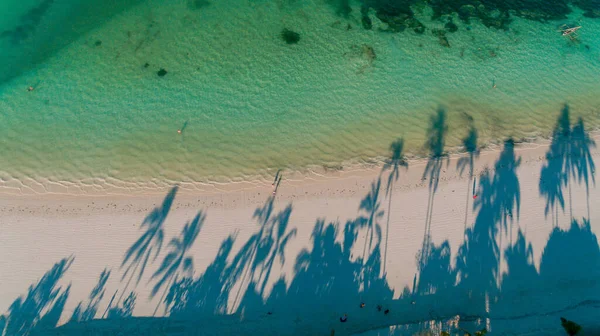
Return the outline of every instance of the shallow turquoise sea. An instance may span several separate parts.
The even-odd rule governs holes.
[[[460,30],[447,35],[450,47],[442,46],[433,34],[395,33],[380,31],[387,26],[373,15],[373,30],[362,28],[357,3],[348,18],[339,17],[323,0],[234,0],[205,2],[197,9],[185,0],[74,1],[0,0],[0,32],[27,28],[0,40],[0,62],[5,66],[0,78],[0,177],[5,186],[36,185],[35,190],[51,190],[50,185],[83,185],[99,189],[111,184],[135,188],[162,186],[175,182],[204,183],[264,179],[280,168],[301,171],[318,167],[340,167],[359,165],[387,155],[391,141],[404,137],[408,154],[425,155],[424,144],[430,116],[442,107],[448,114],[447,150],[458,150],[471,121],[478,130],[480,146],[511,137],[519,139],[548,136],[564,103],[569,105],[572,118],[582,117],[589,130],[600,127],[600,20],[586,18],[576,9],[567,20],[544,23],[515,18],[508,31],[487,28],[475,19],[468,24],[455,20]],[[562,36],[558,29],[563,23],[581,25],[577,44]],[[301,34],[298,44],[286,44],[280,36],[284,27]],[[431,20],[428,7],[414,9],[428,28],[444,25]],[[168,72],[162,77],[157,74],[162,68]]]

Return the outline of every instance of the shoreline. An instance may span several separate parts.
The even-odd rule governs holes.
[[[414,258],[422,247],[423,227],[431,210],[431,243],[434,247],[449,244],[449,260],[456,260],[468,231],[480,223],[477,208],[470,209],[474,201],[471,197],[471,181],[467,174],[460,175],[456,164],[460,156],[453,155],[440,168],[435,205],[428,209],[429,180],[422,180],[426,162],[412,163],[394,185],[389,200],[386,193],[387,174],[373,169],[362,173],[321,180],[283,181],[273,203],[273,219],[290,210],[288,230],[294,230],[295,236],[285,248],[286,262],[275,266],[266,288],[274,286],[279,277],[292,281],[300,253],[313,245],[314,233],[320,222],[329,223],[339,228],[336,240],[344,240],[343,225],[365,215],[362,205],[376,181],[381,176],[380,205],[385,214],[379,221],[386,236],[389,229],[389,246],[380,245],[381,255],[387,254],[386,269],[382,278],[391,287],[399,316],[387,322],[391,325],[406,323],[406,316],[425,316],[428,309],[440,309],[440,315],[456,313],[455,307],[438,307],[430,301],[436,297],[427,294],[417,302],[424,306],[410,312],[412,306],[398,298],[406,287],[410,289],[419,270]],[[75,195],[33,195],[18,197],[0,194],[2,223],[0,255],[12,257],[0,259],[1,268],[10,271],[1,273],[0,311],[4,312],[17,297],[27,294],[28,287],[36,284],[52,265],[62,258],[73,257],[72,265],[57,284],[71,291],[58,325],[68,321],[78,303],[86,301],[103,269],[113,272],[106,284],[106,293],[98,306],[98,318],[108,306],[113,293],[125,292],[128,280],[121,277],[124,254],[146,229],[142,223],[165,203],[165,195],[83,197]],[[206,194],[180,193],[174,199],[164,225],[165,241],[178,236],[184,224],[189,223],[199,212],[207,216],[197,240],[189,253],[194,259],[194,279],[204,274],[220,253],[223,242],[232,236],[234,241],[228,263],[262,227],[255,213],[271,200],[271,184],[246,191]],[[544,215],[544,198],[539,192],[540,170],[546,163],[547,145],[522,144],[515,146],[516,171],[520,185],[520,213],[515,217],[514,230],[508,229],[496,238],[500,250],[505,251],[519,241],[522,233],[531,247],[531,268],[540,269],[548,239],[555,229],[567,230],[570,226],[569,211],[573,213],[575,219],[590,218],[592,232],[598,233],[598,210],[594,206],[599,190],[590,185],[586,209],[586,190],[574,180],[571,199],[566,198],[564,209],[557,217]],[[133,316],[151,316],[160,298],[150,298],[152,274],[166,254],[166,250],[145,273],[135,290],[139,299]],[[504,151],[487,150],[481,153],[475,164],[474,174],[478,182],[496,168]],[[228,296],[227,315],[237,310],[236,291],[249,285],[237,279]],[[517,301],[529,298],[535,303],[537,292],[524,294],[507,287],[503,297]],[[353,261],[360,256],[368,239],[362,228],[356,238]],[[502,255],[497,265],[499,275],[511,274],[510,261]],[[343,311],[333,304],[327,316],[335,321]],[[374,306],[378,296],[376,292],[361,298]],[[596,160],[600,157],[600,150],[590,147],[592,158]],[[542,308],[554,311],[564,307],[549,305]],[[501,316],[504,306],[500,304],[494,316]],[[348,315],[357,317],[358,310]],[[502,330],[499,320],[496,331]],[[522,314],[529,313],[527,305]]]
[[[248,180],[221,182],[193,182],[157,181],[147,182],[147,186],[141,186],[137,183],[120,181],[102,186],[98,184],[81,185],[70,181],[57,181],[47,182],[50,186],[44,186],[41,182],[29,179],[29,186],[24,181],[13,179],[0,181],[0,196],[20,196],[24,197],[41,196],[50,196],[67,197],[71,196],[98,197],[138,197],[162,195],[176,185],[179,187],[179,193],[183,195],[209,197],[216,194],[227,194],[240,192],[259,193],[271,188],[268,178],[257,176]],[[381,171],[385,163],[386,157],[379,156],[359,163],[341,163],[338,168],[328,168],[325,164],[308,167],[301,170],[291,171],[283,169],[285,183],[296,187],[304,185],[316,184],[328,181],[350,179],[371,176]],[[516,149],[520,151],[536,150],[542,147],[547,148],[552,139],[548,137],[534,137],[515,140]],[[502,139],[480,146],[480,156],[492,155],[501,151]],[[428,159],[427,156],[421,156],[408,152],[405,156],[409,167],[424,165]],[[468,154],[460,147],[455,147],[445,152],[449,160],[455,160]],[[600,142],[600,129],[594,129],[587,132],[596,142]],[[101,178],[88,178],[99,182]],[[278,169],[272,168],[273,176]],[[116,183],[123,183],[125,186],[117,186]]]

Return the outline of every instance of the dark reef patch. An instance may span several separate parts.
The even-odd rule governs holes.
[[[24,41],[34,34],[35,31],[44,16],[50,8],[54,1],[55,0],[43,0],[38,6],[34,7],[21,16],[19,24],[13,30],[6,30],[0,33],[0,38],[9,38],[13,45],[17,45]]]
[[[396,32],[402,32],[409,28],[420,34],[424,33],[425,29],[424,25],[415,18],[412,8],[421,8],[428,5],[433,10],[432,19],[446,22],[444,28],[449,32],[454,32],[458,30],[458,26],[451,20],[447,22],[447,17],[457,16],[463,22],[468,24],[472,18],[476,18],[489,28],[494,28],[502,30],[508,30],[513,16],[521,17],[530,20],[545,22],[553,20],[564,20],[571,11],[571,7],[575,6],[584,10],[584,16],[592,18],[600,18],[600,0],[361,0],[361,21],[364,29],[372,29],[372,23],[368,11],[373,10],[377,18],[388,25],[387,31]]]
[[[188,0],[188,8],[192,10],[198,10],[210,5],[211,4],[209,1],[205,0]]]
[[[291,30],[284,28],[281,33],[280,35],[283,40],[288,44],[296,44],[299,42],[300,38],[300,34]]]
[[[348,0],[327,0],[327,2],[335,11],[337,15],[345,18],[349,18],[351,11],[352,13],[352,9],[350,6],[350,1]]]
[[[447,31],[452,33],[457,31],[458,29],[458,27],[454,22],[450,21],[446,23],[445,26],[444,26]]]
[[[157,74],[159,77],[163,77],[168,73],[166,69],[162,68],[157,72]]]

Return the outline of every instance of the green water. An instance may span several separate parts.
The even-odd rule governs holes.
[[[349,18],[341,18],[322,1],[251,1],[237,0],[217,1],[193,10],[187,1],[135,1],[98,7],[92,3],[70,7],[55,0],[31,37],[15,45],[1,39],[0,59],[11,65],[0,80],[0,176],[7,185],[37,185],[39,191],[52,184],[85,185],[98,189],[113,185],[135,188],[160,186],[174,182],[208,183],[266,178],[277,168],[304,170],[316,166],[351,165],[385,155],[392,140],[404,136],[409,153],[424,154],[423,145],[430,116],[441,106],[448,112],[448,148],[457,147],[466,133],[469,118],[473,118],[483,145],[510,136],[518,138],[548,135],[562,106],[568,102],[573,118],[583,117],[588,129],[600,127],[600,20],[586,19],[576,10],[567,20],[542,23],[516,18],[508,31],[486,28],[475,20],[468,25],[456,20],[460,31],[447,35],[451,48],[444,47],[429,31],[422,35],[412,32],[390,33],[377,30],[386,26],[373,16],[373,30],[362,29],[357,4]],[[3,4],[11,15],[0,26],[0,31],[17,25],[19,16],[36,2]],[[572,43],[557,31],[561,23],[580,23],[579,43]],[[284,27],[300,33],[298,44],[286,44],[279,35]],[[444,25],[430,20],[427,7],[417,15],[429,28]],[[162,78],[156,74],[163,67],[168,73]],[[181,135],[176,132],[186,125]]]

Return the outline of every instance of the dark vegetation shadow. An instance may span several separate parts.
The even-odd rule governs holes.
[[[583,121],[580,117],[572,127],[570,120],[569,108],[566,104],[560,114],[552,134],[552,141],[546,156],[546,161],[541,171],[539,187],[540,194],[546,199],[545,215],[552,214],[552,221],[554,226],[558,226],[558,214],[559,208],[564,211],[565,205],[565,197],[562,191],[567,187],[569,198],[569,212],[573,221],[571,190],[572,181],[585,184],[587,196],[588,219],[590,215],[589,208],[589,187],[590,181],[595,184],[594,172],[595,168],[590,149],[595,147],[595,142],[586,131]]]
[[[391,300],[393,292],[381,276],[381,252],[382,234],[378,220],[383,214],[378,196],[381,182],[377,179],[365,198],[360,202],[358,218],[348,221],[342,228],[340,223],[327,223],[325,219],[318,219],[312,233],[312,246],[301,251],[296,258],[293,277],[285,276],[271,277],[272,270],[286,263],[285,246],[296,235],[296,230],[288,228],[289,219],[292,214],[292,204],[287,205],[278,214],[273,213],[273,197],[269,198],[264,205],[256,209],[254,216],[259,226],[256,233],[252,235],[236,254],[231,257],[231,248],[237,236],[231,235],[223,241],[215,259],[197,279],[183,278],[174,283],[165,301],[170,308],[170,317],[187,319],[202,316],[209,317],[229,313],[237,319],[248,321],[260,321],[265,324],[274,323],[282,316],[293,322],[287,328],[305,333],[321,334],[340,327],[338,319],[343,313],[359,309],[359,300],[382,303]],[[361,229],[366,234],[362,257],[353,260],[352,251]],[[232,306],[228,306],[228,297],[234,298]]]
[[[469,314],[481,316],[486,312],[486,304],[488,300],[498,294],[499,271],[501,256],[502,237],[507,227],[507,223],[512,224],[514,211],[518,215],[520,207],[520,189],[517,177],[517,169],[521,160],[515,156],[514,143],[511,139],[505,141],[504,147],[494,166],[496,172],[485,171],[480,175],[477,193],[478,197],[474,201],[473,207],[477,213],[473,226],[465,230],[465,241],[458,251],[456,265],[459,293],[471,298],[468,309]]]
[[[20,297],[13,301],[8,310],[7,314],[2,316],[0,326],[0,334],[5,335],[17,336],[26,335],[43,335],[43,331],[56,327],[70,292],[70,285],[64,288],[58,284],[62,277],[72,264],[74,257],[65,258],[58,262],[47,272],[43,276],[35,285],[30,286],[26,295]]]

